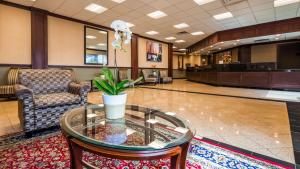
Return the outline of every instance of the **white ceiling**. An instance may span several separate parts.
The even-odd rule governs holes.
[[[300,12],[299,8],[300,2],[280,7],[274,8],[273,0],[247,0],[231,5],[225,5],[223,0],[217,0],[200,6],[192,0],[127,0],[120,4],[116,3],[111,0],[37,0],[34,2],[30,0],[6,0],[8,1],[28,6],[32,6],[50,11],[54,13],[94,23],[109,27],[111,22],[116,19],[120,19],[135,25],[131,29],[134,33],[164,41],[166,37],[174,36],[178,40],[182,39],[186,41],[185,43],[173,44],[179,48],[184,48],[200,40],[217,31],[252,25],[262,23],[296,17],[300,16]],[[84,8],[91,3],[95,3],[107,8],[108,10],[100,14],[90,12],[84,9]],[[235,17],[219,21],[215,20],[212,16],[216,14],[224,13],[229,11]],[[166,13],[168,16],[158,19],[152,19],[146,15],[157,10],[160,10]],[[193,32],[200,31],[205,33],[204,35],[194,36],[189,34],[181,35],[176,35],[176,33],[181,31]],[[190,25],[190,27],[183,29],[177,29],[172,26],[178,24],[184,22]],[[144,33],[149,31],[156,31],[160,33],[156,35],[148,35]],[[174,40],[170,41],[168,42],[174,42]]]

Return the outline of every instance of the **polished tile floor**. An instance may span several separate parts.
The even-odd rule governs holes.
[[[287,110],[285,102],[279,102],[240,98],[217,96],[201,94],[182,92],[162,90],[142,88],[135,88],[127,91],[128,95],[128,103],[146,106],[163,110],[176,112],[180,116],[189,120],[197,132],[197,137],[205,137],[265,155],[289,162],[294,163],[294,158],[289,123]],[[17,113],[17,101],[3,102],[0,103],[0,135],[4,135],[20,131],[19,121]],[[101,93],[97,92],[89,93],[88,101],[92,103],[101,103]],[[186,89],[190,86],[195,86],[200,84],[191,85],[191,82],[175,81],[172,85],[176,86],[187,85]],[[195,90],[196,86],[191,89]],[[243,91],[243,89],[238,90]]]
[[[244,97],[256,98],[272,100],[276,100],[293,101],[300,102],[300,90],[299,92],[291,91],[271,90],[243,88],[227,87],[216,86],[198,83],[188,81],[184,79],[178,79],[173,81],[176,83],[168,84],[158,84],[154,86],[150,86],[148,85],[144,87],[147,87],[164,89],[175,90],[194,92],[209,93],[209,94],[226,95]]]

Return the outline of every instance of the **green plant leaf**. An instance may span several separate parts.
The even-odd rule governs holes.
[[[115,95],[116,91],[115,88],[110,85],[106,80],[102,80],[97,78],[95,78],[95,82],[97,87],[99,84],[100,88],[98,88],[104,91],[104,92],[110,95]]]
[[[98,90],[102,91],[108,94],[110,94],[110,91],[107,90],[100,85],[97,80],[93,80],[93,84],[98,88]]]
[[[114,78],[113,74],[110,69],[106,68],[102,68],[101,71],[102,74],[104,75],[108,82],[111,86],[115,86]]]

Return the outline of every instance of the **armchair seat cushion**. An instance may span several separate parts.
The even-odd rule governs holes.
[[[43,94],[34,96],[34,102],[35,108],[43,108],[60,106],[65,105],[77,104],[81,102],[81,97],[78,95],[73,94],[66,92],[61,92],[63,93],[59,93]]]

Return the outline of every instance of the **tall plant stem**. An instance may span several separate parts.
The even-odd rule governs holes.
[[[115,73],[115,80],[114,78],[116,84],[118,80],[118,69],[117,62],[116,49],[114,49],[114,62],[115,70],[114,75]]]

